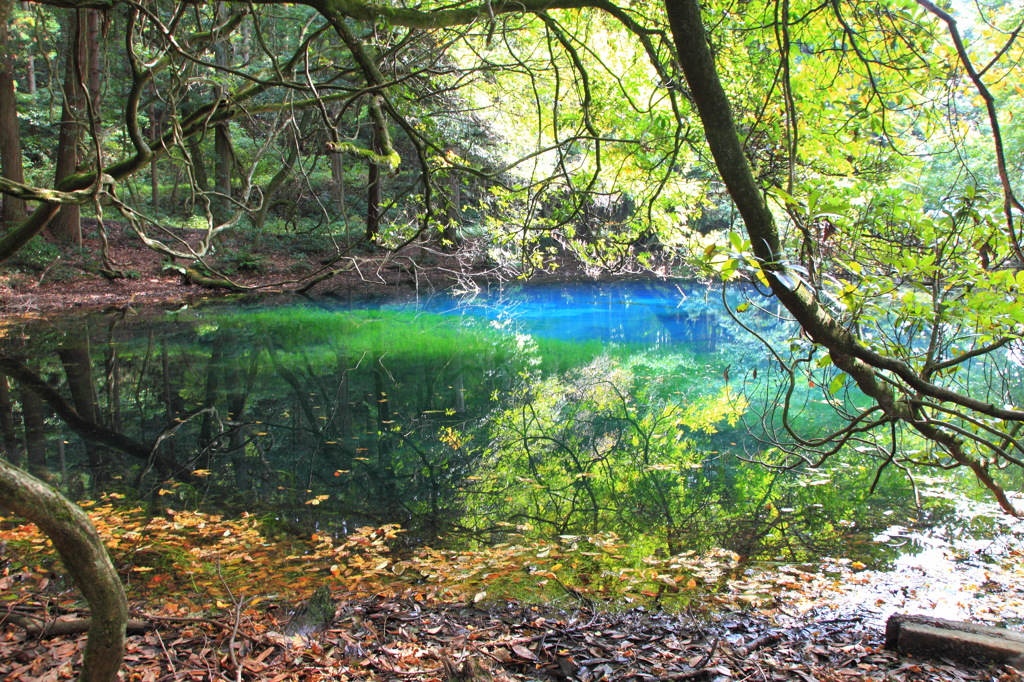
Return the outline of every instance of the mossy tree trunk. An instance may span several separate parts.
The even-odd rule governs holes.
[[[89,603],[93,615],[79,680],[83,682],[111,682],[116,679],[122,661],[127,620],[127,604],[123,588],[95,527],[84,512],[46,484],[0,459],[0,505],[36,524],[53,543],[70,575]]]
[[[380,167],[375,159],[370,159],[368,171],[367,204],[366,227],[365,238],[368,243],[373,244],[377,242],[379,235],[383,196],[383,179]],[[388,131],[383,130],[379,120],[372,118],[372,132],[371,147],[374,154],[380,156],[383,151],[383,140]]]

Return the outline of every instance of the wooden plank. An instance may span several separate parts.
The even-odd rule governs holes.
[[[1017,666],[1024,664],[1024,634],[1012,630],[957,621],[952,621],[919,615],[895,614],[887,620],[885,648],[907,654],[922,656],[941,656],[961,661],[974,660],[985,660]]]

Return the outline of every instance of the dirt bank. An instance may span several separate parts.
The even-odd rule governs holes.
[[[102,259],[103,243],[93,224],[88,226],[82,248],[59,245],[41,236],[29,248],[0,267],[0,313],[9,318],[30,317],[60,312],[175,304],[238,293],[289,292],[315,295],[390,292],[397,290],[435,289],[498,278],[498,272],[489,268],[484,255],[472,246],[453,256],[424,244],[407,248],[397,254],[382,249],[372,250],[348,248],[327,238],[304,235],[273,236],[247,241],[238,235],[218,246],[213,255],[205,260],[209,270],[164,255],[144,245],[139,238],[120,224],[108,225],[108,264]],[[197,246],[201,233],[180,233],[182,241]]]

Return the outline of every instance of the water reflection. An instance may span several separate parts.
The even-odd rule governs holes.
[[[835,592],[827,595],[828,608],[836,615],[868,616],[872,625],[883,629],[886,620],[892,613],[922,613],[945,619],[982,621],[1002,626],[1017,627],[1024,623],[1024,595],[1020,583],[1020,557],[1024,552],[1024,522],[1007,517],[996,505],[966,499],[941,487],[924,493],[948,502],[932,519],[915,527],[895,523],[874,536],[871,540],[889,551],[893,560],[858,572],[853,578],[835,586]]]
[[[874,497],[863,499],[876,469],[869,458],[838,459],[830,472],[774,471],[739,459],[761,447],[735,419],[751,400],[735,377],[765,365],[765,352],[723,311],[718,290],[674,284],[631,283],[507,288],[470,297],[444,293],[411,301],[328,301],[215,305],[145,316],[116,314],[7,327],[0,359],[0,420],[7,457],[79,498],[111,489],[146,501],[155,509],[186,506],[267,512],[289,523],[331,525],[339,531],[364,524],[402,523],[418,538],[457,533],[499,540],[512,522],[548,535],[616,530],[652,554],[720,544],[748,558],[782,555],[796,559],[848,552],[850,532],[888,526],[884,511],[909,509],[913,495],[898,472],[881,475]],[[776,316],[749,313],[745,323],[785,340],[793,330]]]

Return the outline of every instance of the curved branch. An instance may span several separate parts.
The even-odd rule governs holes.
[[[90,605],[92,616],[80,677],[82,682],[111,682],[116,679],[122,661],[127,620],[127,603],[123,588],[97,531],[85,512],[41,481],[0,459],[0,505],[34,522],[53,543],[70,575]]]

